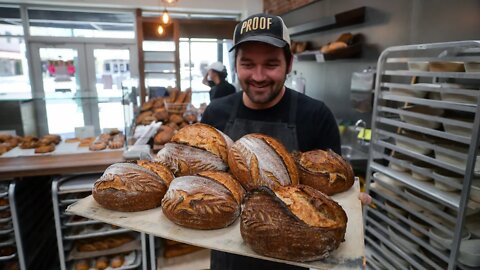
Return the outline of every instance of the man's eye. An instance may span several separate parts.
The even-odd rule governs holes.
[[[242,63],[241,65],[246,68],[250,68],[253,67],[253,64],[247,63]]]

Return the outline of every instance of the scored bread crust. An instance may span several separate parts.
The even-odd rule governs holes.
[[[251,190],[259,186],[265,185],[271,187],[279,185],[285,186],[286,185],[298,184],[298,174],[293,157],[288,152],[281,143],[270,137],[262,134],[247,134],[235,142],[230,149],[228,156],[228,162],[230,170],[235,177],[242,185],[247,190]]]
[[[340,156],[340,155],[329,149],[327,151],[321,150],[313,150],[296,155],[296,161],[300,176],[300,183],[310,186],[328,195],[331,195],[348,190],[354,184],[354,174],[351,165]]]
[[[243,207],[240,226],[242,238],[256,253],[266,256],[293,261],[309,261],[323,259],[336,249],[344,239],[346,230],[347,218],[346,214],[340,205],[324,194],[308,186],[300,185],[287,187],[279,186],[273,189],[266,187],[261,187],[247,194]],[[295,204],[303,205],[305,207],[296,207]]]
[[[232,192],[222,184],[226,180],[218,180],[218,178],[231,177],[226,173],[216,173],[208,174],[207,172],[208,177],[199,175],[193,176],[186,176],[175,178],[172,182],[162,201],[162,210],[167,218],[178,225],[194,229],[201,229],[206,230],[223,228],[228,226],[234,222],[240,214],[240,205]],[[236,192],[241,194],[241,191]]]
[[[209,125],[201,123],[195,123],[195,124],[186,126],[178,131],[172,138],[170,142],[174,142],[187,145],[208,151],[218,156],[227,163],[228,150],[233,143],[233,141],[226,135],[222,132],[215,128]]]
[[[92,191],[93,197],[99,204],[108,209],[126,212],[140,211],[154,208],[159,206],[163,197],[167,190],[167,183],[155,173],[136,164],[130,163],[117,163],[108,167],[103,174],[95,183]]]
[[[174,177],[173,173],[164,165],[160,163],[146,160],[135,160],[136,164],[155,173],[156,174],[167,184],[167,188],[169,186]]]
[[[193,175],[199,172],[211,170],[224,171],[228,170],[228,165],[219,157],[210,152],[183,144],[173,143],[167,143],[157,154],[156,161],[166,166],[177,176]]]
[[[241,204],[243,199],[245,195],[245,191],[244,189],[238,181],[234,179],[232,175],[228,173],[217,171],[206,171],[198,173],[199,176],[205,177],[218,182],[224,186],[230,191],[237,202],[237,203]]]

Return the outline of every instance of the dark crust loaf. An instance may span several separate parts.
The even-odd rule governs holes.
[[[162,210],[166,217],[176,224],[189,228],[206,230],[223,228],[228,226],[234,222],[240,214],[241,208],[231,191],[222,184],[222,181],[214,180],[210,178],[201,176],[182,176],[174,179],[169,188],[162,201]],[[222,177],[230,177],[227,173],[221,174],[210,174],[209,177],[215,178]]]
[[[310,186],[328,195],[331,195],[348,190],[354,184],[354,174],[351,165],[340,156],[330,149],[326,151],[320,150],[313,150],[296,155],[296,161],[300,177],[300,183]]]
[[[117,163],[108,167],[103,174],[95,183],[93,189],[93,197],[99,204],[108,209],[126,212],[140,211],[154,208],[159,206],[168,186],[166,182],[156,174],[138,165],[131,163]]]
[[[285,186],[298,184],[298,172],[293,158],[288,152],[282,144],[273,138],[262,134],[248,134],[236,141],[229,151],[228,160],[229,167],[232,173],[235,177],[242,185],[247,190],[251,190],[260,186],[267,186],[272,187],[280,185]]]
[[[339,247],[345,236],[347,220],[346,214],[340,205],[319,191],[304,185],[277,187],[273,191],[267,187],[261,187],[247,194],[243,207],[240,226],[242,238],[255,252],[264,256],[293,261],[311,261],[325,258],[333,251]],[[290,198],[284,201],[276,194],[293,194]],[[296,207],[296,203],[304,203]],[[301,207],[306,205],[309,207]]]
[[[228,151],[233,142],[229,137],[220,131],[213,127],[205,124],[199,123],[194,124],[186,126],[178,131],[172,138],[171,141],[177,143],[184,144],[201,149],[205,150],[214,154],[218,156],[225,162],[227,162]]]
[[[167,143],[157,154],[156,161],[166,166],[177,176],[193,175],[199,172],[212,170],[221,171],[228,171],[228,165],[219,157],[207,151],[186,145],[175,143]]]

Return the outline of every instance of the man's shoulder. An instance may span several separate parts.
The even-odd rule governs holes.
[[[225,96],[212,100],[210,103],[207,107],[207,109],[212,110],[223,110],[228,109],[228,110],[233,106],[234,102],[241,94],[241,92],[239,92],[234,94],[226,96]]]
[[[298,97],[298,104],[300,104],[300,106],[298,106],[301,111],[305,111],[310,113],[313,112],[324,112],[325,110],[329,111],[329,109],[325,103],[323,101],[315,99],[304,94],[299,94]]]

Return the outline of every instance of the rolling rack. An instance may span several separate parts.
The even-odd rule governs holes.
[[[136,232],[97,221],[66,214],[65,210],[67,206],[86,196],[91,195],[91,191],[94,183],[101,175],[96,174],[68,176],[55,179],[52,183],[52,194],[54,214],[60,264],[62,270],[74,270],[77,263],[81,260],[86,260],[92,269],[98,259],[102,257],[112,259],[114,255],[124,254],[124,263],[122,267],[114,268],[119,270],[136,269],[140,269],[144,270],[148,269],[147,256],[146,235],[143,233]],[[93,251],[79,250],[80,243],[89,243],[90,240],[93,246],[97,246],[109,242],[116,241],[115,237],[131,237],[133,240],[119,246],[111,247],[107,249],[103,248]]]
[[[470,197],[472,181],[480,175],[479,141],[480,129],[480,71],[457,70],[445,70],[445,65],[464,63],[480,63],[480,41],[459,41],[453,42],[389,47],[379,57],[372,122],[372,137],[367,171],[366,192],[372,196],[374,202],[364,209],[365,234],[367,263],[368,269],[479,269],[463,263],[459,249],[462,239],[470,235],[464,228],[468,219],[474,215],[479,215],[480,203]],[[459,182],[451,181],[452,177],[457,178]]]
[[[173,256],[169,256],[165,257],[166,253],[164,252],[169,248],[169,244],[165,241],[169,241],[153,235],[148,235],[149,242],[150,262],[151,270],[189,270],[208,269],[210,266],[210,250],[203,248],[199,248],[192,246],[193,250],[189,251],[184,254],[180,254]],[[179,243],[177,245],[183,246],[186,244]]]
[[[0,269],[11,269],[8,267],[17,267],[14,269],[26,269],[24,256],[18,221],[17,211],[15,203],[15,183],[13,182],[7,181],[0,183],[0,199],[1,203],[0,208],[0,249],[2,254],[0,256]]]

